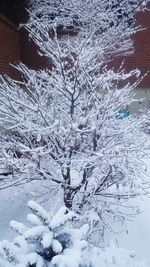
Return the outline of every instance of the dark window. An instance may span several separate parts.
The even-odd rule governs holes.
[[[12,0],[0,0],[0,14],[4,16],[9,19],[9,20],[14,21],[14,1]]]

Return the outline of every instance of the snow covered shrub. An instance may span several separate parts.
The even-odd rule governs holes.
[[[44,267],[48,266],[69,267],[75,267],[82,266],[83,259],[82,258],[82,252],[87,246],[87,242],[82,239],[87,235],[88,228],[87,224],[81,227],[82,228],[76,229],[72,228],[71,220],[77,216],[71,211],[64,207],[60,208],[56,214],[52,218],[40,205],[33,201],[29,201],[28,206],[31,210],[33,214],[28,214],[27,221],[33,226],[31,227],[26,226],[23,224],[15,221],[11,221],[10,224],[11,228],[16,231],[19,235],[15,238],[13,242],[9,242],[5,240],[0,243],[0,266],[3,267],[15,266],[22,267]]]
[[[121,248],[116,247],[112,244],[104,249],[91,246],[86,240],[85,242],[87,232],[90,228],[86,225],[81,226],[83,227],[77,229],[72,226],[73,220],[78,217],[76,214],[64,207],[59,209],[54,216],[50,216],[40,205],[33,201],[29,201],[28,206],[31,210],[33,214],[28,214],[27,220],[32,226],[30,227],[15,221],[11,221],[10,224],[11,228],[19,234],[12,243],[6,240],[0,242],[0,267],[73,267],[148,267],[145,263],[137,262],[134,254],[127,251]]]

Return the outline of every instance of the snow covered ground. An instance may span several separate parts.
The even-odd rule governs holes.
[[[109,239],[110,239],[116,242],[119,246],[127,249],[131,251],[135,252],[136,257],[140,260],[145,260],[150,265],[150,214],[150,199],[146,197],[142,198],[139,198],[136,203],[141,206],[141,214],[138,215],[133,222],[128,222],[126,227],[127,231],[124,231],[118,235],[118,234],[114,235],[114,234],[110,235],[109,233]]]

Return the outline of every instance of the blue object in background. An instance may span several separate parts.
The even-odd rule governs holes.
[[[123,119],[129,117],[131,115],[130,111],[126,108],[119,110],[117,115],[116,116],[117,119]]]

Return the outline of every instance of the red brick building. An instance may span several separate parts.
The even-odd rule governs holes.
[[[5,73],[11,76],[16,76],[16,71],[10,66],[9,62],[13,64],[17,63],[20,61],[20,53],[21,55],[20,48],[20,39],[19,34],[17,29],[17,25],[16,16],[17,12],[15,9],[15,1],[12,5],[11,3],[10,5],[11,1],[4,0],[6,1],[1,0],[0,3],[0,72],[1,74]]]
[[[143,76],[146,72],[147,73],[146,77],[142,80],[141,85],[141,86],[146,88],[149,87],[150,89],[150,73],[148,74],[150,70],[150,11],[147,11],[143,12],[139,12],[136,17],[137,21],[137,25],[141,25],[142,29],[143,29],[132,36],[135,50],[133,54],[124,58],[117,58],[113,63],[116,68],[119,68],[120,64],[121,64],[122,60],[125,60],[124,67],[125,69],[130,70],[131,70],[135,68],[141,69],[140,70]]]
[[[32,42],[28,40],[28,35],[26,31],[18,28],[19,24],[25,22],[27,18],[27,13],[25,9],[25,0],[0,0],[0,74],[7,74],[11,77],[18,79],[19,75],[18,71],[13,67],[12,68],[11,64],[16,64],[20,62],[20,61],[24,63],[33,69],[42,68],[44,59],[39,56],[37,52],[36,46]]]
[[[18,78],[18,74],[16,70],[9,64],[15,64],[21,61],[33,69],[42,68],[44,61],[44,59],[38,55],[37,51],[33,42],[28,40],[28,34],[23,30],[18,30],[18,24],[24,22],[27,16],[25,9],[25,0],[0,0],[0,73],[3,74],[5,73],[12,77]],[[137,15],[137,23],[141,25],[146,30],[136,33],[133,37],[135,49],[135,53],[129,57],[126,58],[124,67],[129,70],[137,67],[141,70],[142,74],[147,73],[150,69],[150,12],[146,11],[147,12],[142,12]],[[140,87],[146,88],[150,88],[150,74],[148,74],[142,82]],[[117,59],[114,64],[118,68],[122,59]]]

